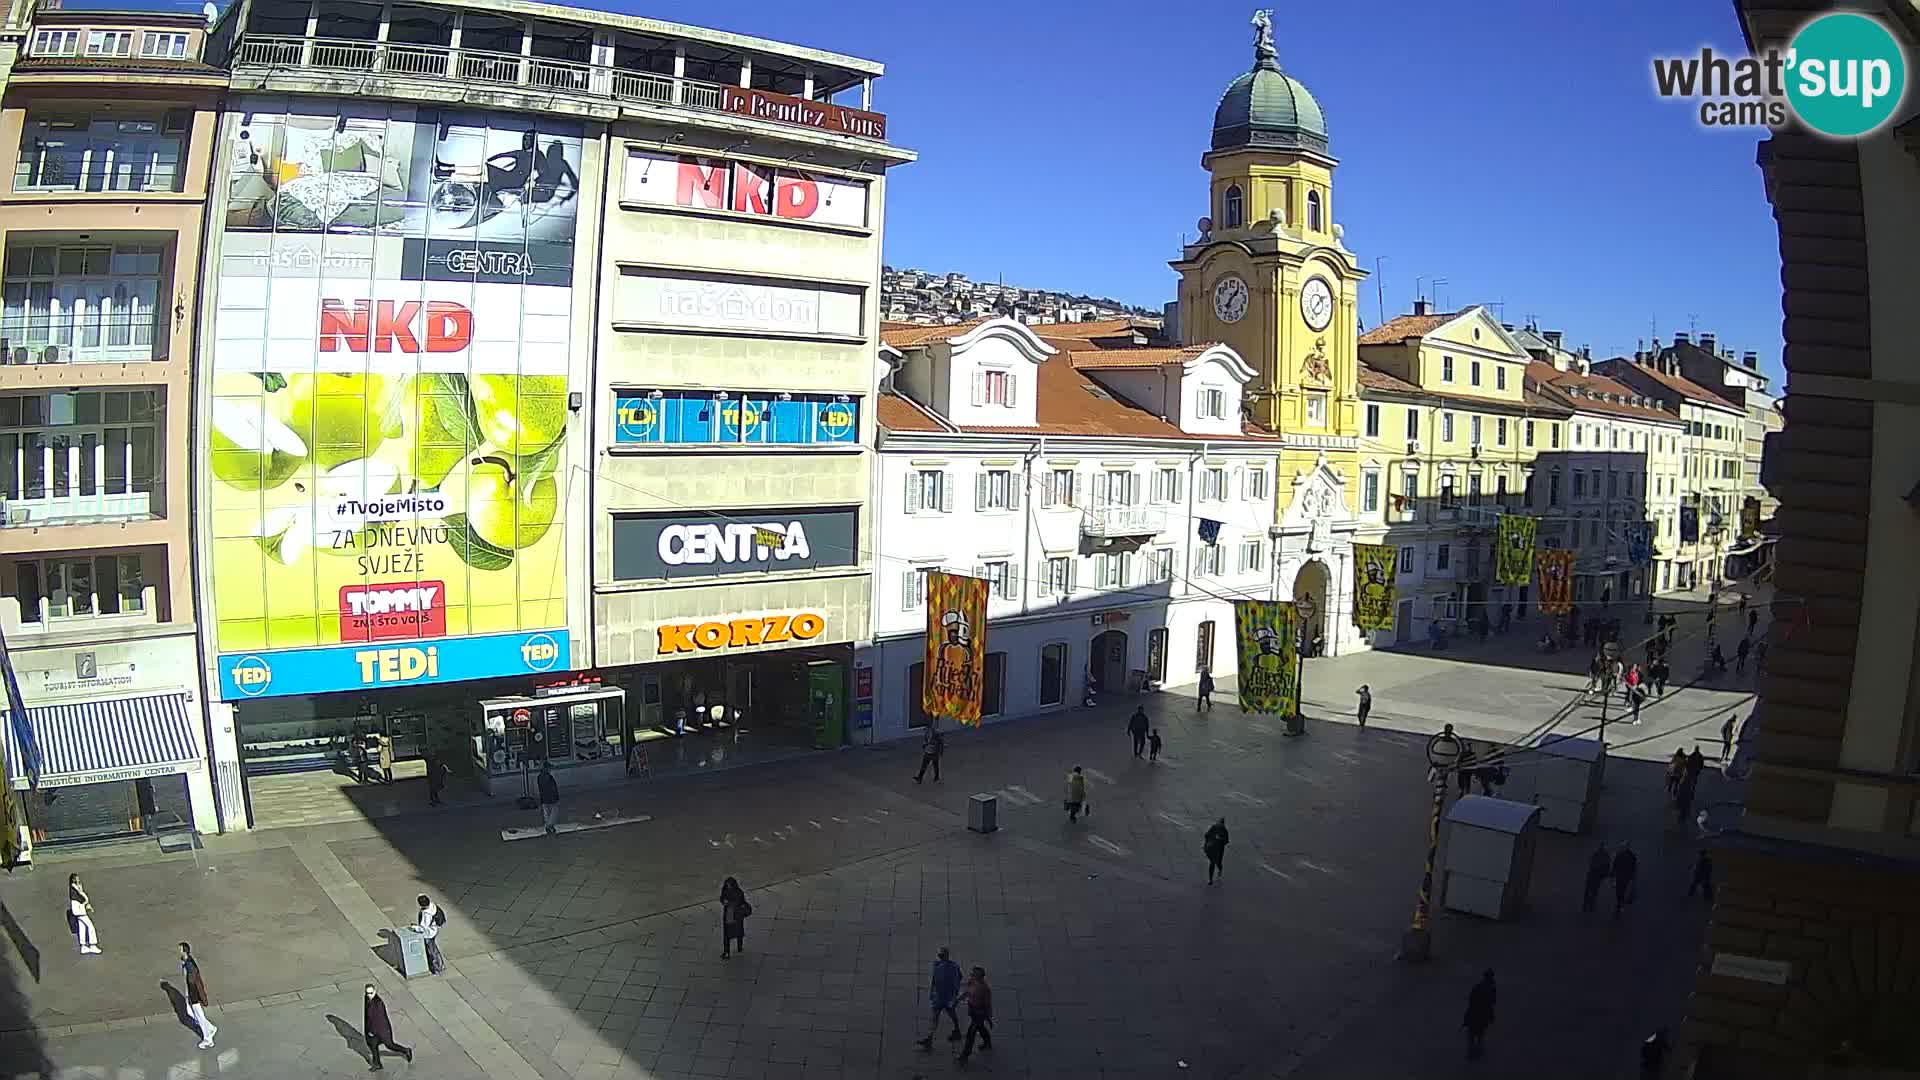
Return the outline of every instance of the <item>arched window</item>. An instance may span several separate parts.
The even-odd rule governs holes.
[[[1307,226],[1310,231],[1322,231],[1322,206],[1320,196],[1317,191],[1309,191],[1307,195]]]
[[[1233,229],[1242,227],[1244,219],[1244,202],[1242,190],[1238,185],[1231,185],[1226,190],[1223,197],[1222,212],[1222,228]]]

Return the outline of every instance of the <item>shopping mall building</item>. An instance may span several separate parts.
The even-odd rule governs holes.
[[[399,776],[418,776],[429,753],[487,791],[520,794],[528,770],[550,761],[569,784],[835,744],[846,734],[853,643],[868,623],[870,449],[885,170],[914,156],[892,145],[870,95],[881,65],[818,50],[639,18],[522,2],[475,5],[241,0],[211,29],[208,61],[232,74],[214,145],[196,393],[196,548],[212,751],[228,828],[380,811],[391,789],[354,783],[368,735],[387,735]]]

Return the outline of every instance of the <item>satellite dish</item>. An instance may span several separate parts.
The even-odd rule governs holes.
[[[1210,216],[1201,216],[1197,222],[1197,228],[1200,233],[1205,234],[1210,233],[1213,227],[1213,222]]]
[[[203,5],[203,15],[207,24],[210,26],[217,22],[219,10],[212,0],[208,0]]]

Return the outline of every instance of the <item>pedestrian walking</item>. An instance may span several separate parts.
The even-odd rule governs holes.
[[[1690,818],[1696,790],[1696,780],[1690,773],[1683,781],[1675,797],[1676,824],[1684,827]]]
[[[936,782],[941,781],[941,761],[944,751],[944,736],[934,725],[929,731],[923,743],[922,754],[919,769],[914,778],[916,783],[921,783],[930,765]]]
[[[1728,669],[1728,661],[1720,644],[1714,642],[1709,658],[1711,666],[1719,673],[1725,673]]]
[[[1744,674],[1748,660],[1752,652],[1753,644],[1750,637],[1742,637],[1736,648],[1735,674]]]
[[[1359,728],[1365,729],[1372,704],[1372,697],[1369,684],[1363,684],[1356,692],[1358,699],[1357,715]]]
[[[1590,694],[1600,688],[1603,680],[1604,660],[1597,653],[1589,663],[1589,681],[1584,692]]]
[[[391,738],[383,733],[376,733],[374,737],[377,753],[377,758],[383,784],[391,784],[393,780],[393,748]]]
[[[548,764],[543,762],[538,778],[538,790],[542,819],[545,832],[549,835],[555,834],[558,815],[559,793],[557,783]]]
[[[100,954],[97,929],[92,918],[92,907],[90,899],[77,874],[69,874],[68,920],[80,954]]]
[[[1685,785],[1690,786],[1696,784],[1705,766],[1705,758],[1697,743],[1686,759],[1685,774]]]
[[[1630,696],[1631,714],[1630,723],[1637,725],[1641,722],[1640,711],[1646,697],[1646,693],[1644,689],[1636,687],[1631,690]]]
[[[1723,766],[1730,761],[1736,730],[1737,714],[1729,714],[1721,728],[1721,750],[1720,759]]]
[[[1156,728],[1148,734],[1149,757],[1150,762],[1157,763],[1163,744],[1162,739]]]
[[[1591,913],[1595,908],[1599,889],[1611,874],[1611,859],[1604,844],[1600,844],[1590,858],[1583,887],[1582,913]]]
[[[446,766],[436,752],[428,751],[425,756],[425,767],[429,806],[442,806],[442,794],[444,787],[446,772]]]
[[[1685,774],[1687,762],[1686,756],[1683,750],[1676,748],[1672,757],[1669,761],[1666,776],[1666,791],[1671,796],[1676,794]]]
[[[1650,671],[1657,696],[1665,697],[1670,676],[1670,669],[1665,652],[1663,651],[1660,658],[1652,667]]]
[[[1494,1021],[1497,993],[1494,972],[1490,967],[1471,990],[1463,1019],[1468,1038],[1467,1056],[1469,1060],[1476,1060],[1483,1056],[1485,1033]]]
[[[955,1010],[962,987],[962,973],[959,965],[950,959],[949,949],[943,946],[938,951],[937,958],[932,967],[929,996],[931,1011],[929,1033],[917,1043],[924,1050],[931,1050],[933,1037],[940,1025],[940,1019],[943,1013],[952,1023],[948,1041],[958,1041],[963,1037]]]
[[[1208,864],[1208,884],[1213,884],[1218,876],[1222,876],[1224,853],[1230,841],[1230,835],[1222,816],[1208,829],[1203,838],[1203,848]]]
[[[374,984],[365,985],[365,1001],[363,1030],[371,1059],[371,1071],[382,1071],[384,1067],[381,1058],[381,1048],[400,1054],[410,1063],[413,1059],[412,1049],[395,1042],[392,1025],[387,1009]]]
[[[1634,693],[1638,691],[1643,681],[1643,676],[1639,664],[1635,663],[1627,670],[1625,678],[1626,698],[1630,702]]]
[[[187,1013],[202,1037],[198,1047],[202,1049],[212,1048],[218,1029],[207,1017],[204,1009],[210,1000],[200,968],[192,953],[190,944],[184,941],[179,943],[182,968],[187,987]]]
[[[1142,706],[1136,706],[1128,721],[1127,729],[1132,739],[1134,757],[1138,758],[1142,756],[1145,750],[1149,728],[1149,719]]]
[[[1214,680],[1209,670],[1203,670],[1200,674],[1198,685],[1197,706],[1197,711],[1211,711],[1211,697],[1214,691]]]
[[[964,1067],[971,1055],[976,1036],[978,1036],[982,1050],[991,1050],[992,996],[985,969],[979,966],[974,966],[966,990],[966,1000],[969,1022],[960,1051],[956,1058],[956,1063]]]
[[[1614,915],[1619,915],[1623,909],[1632,903],[1637,873],[1637,857],[1631,848],[1630,843],[1623,842],[1619,850],[1613,858],[1610,875],[1613,881],[1615,900]]]
[[[424,938],[426,956],[430,973],[439,974],[444,971],[444,959],[437,942],[438,934],[446,922],[446,914],[427,895],[421,894],[416,897],[418,908],[415,930]]]
[[[1686,896],[1690,898],[1698,891],[1703,893],[1709,905],[1714,901],[1713,865],[1710,853],[1703,847],[1698,854],[1693,869]]]
[[[1756,675],[1764,673],[1768,646],[1766,639],[1762,638],[1755,643],[1754,659]]]
[[[1087,781],[1081,766],[1075,766],[1067,776],[1064,806],[1068,814],[1070,822],[1076,822],[1082,812],[1087,810]]]
[[[754,911],[735,877],[729,876],[724,880],[720,895],[720,902],[723,925],[723,959],[729,958],[733,951],[744,952],[744,922]]]

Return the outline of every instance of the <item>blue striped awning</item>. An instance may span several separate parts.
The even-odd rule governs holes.
[[[41,755],[41,786],[60,786],[135,778],[184,771],[201,759],[184,692],[119,699],[29,707],[27,712]],[[22,755],[5,712],[0,710],[0,730],[5,740],[8,781],[15,789],[28,786]]]

